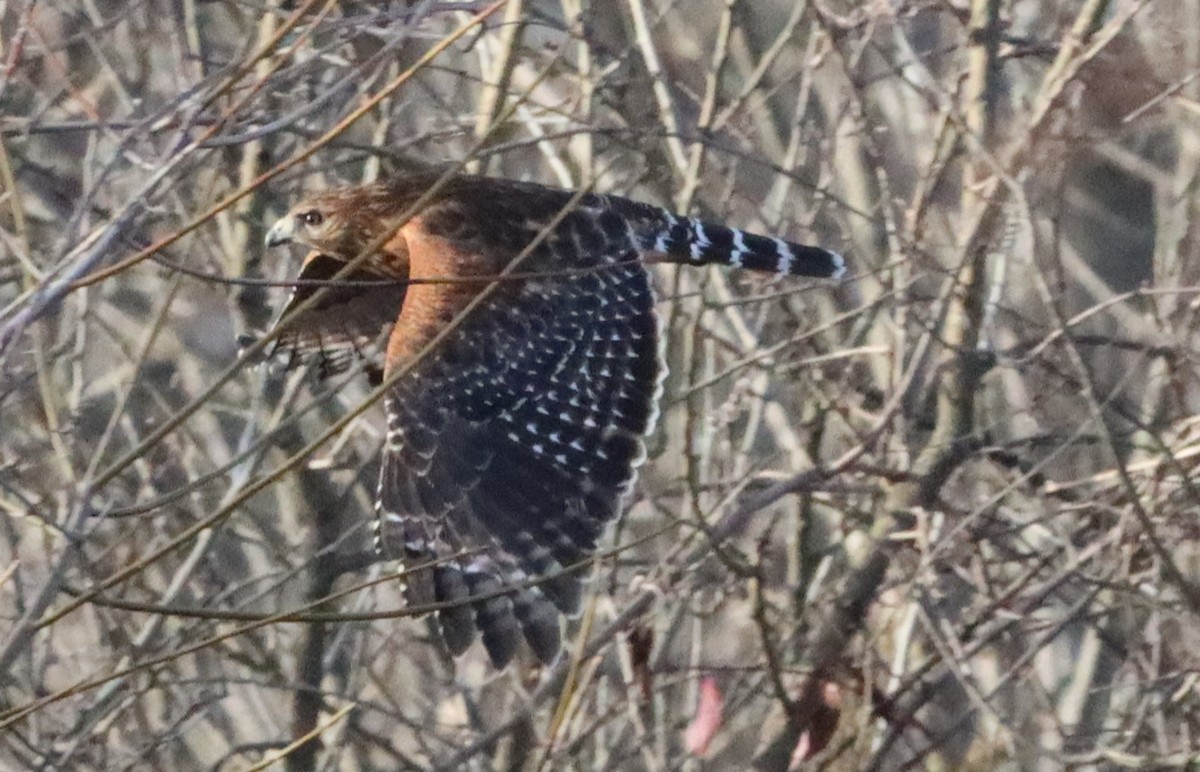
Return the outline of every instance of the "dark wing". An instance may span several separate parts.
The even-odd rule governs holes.
[[[300,365],[313,365],[321,378],[345,371],[357,358],[362,360],[374,377],[382,373],[383,351],[387,339],[400,313],[406,290],[405,285],[361,270],[333,279],[346,263],[327,255],[312,251],[305,259],[297,280],[307,282],[332,282],[328,285],[306,284],[297,286],[271,328],[288,319],[287,325],[268,353],[269,358],[282,358],[287,369]],[[291,312],[323,288],[324,293],[314,306],[297,316],[289,317]]]
[[[404,559],[408,568],[439,560],[435,567],[409,573],[407,591],[410,603],[457,602],[437,615],[444,639],[453,653],[464,651],[479,630],[492,660],[501,667],[511,658],[522,635],[543,661],[551,661],[559,650],[559,614],[579,611],[585,566],[607,524],[618,515],[644,454],[642,438],[652,424],[662,373],[653,293],[648,275],[622,238],[606,238],[592,215],[573,213],[519,270],[541,271],[604,266],[602,271],[504,284],[435,349],[398,380],[387,399],[389,430],[381,475],[377,540],[384,557]],[[532,237],[534,230],[524,237],[506,236],[502,242],[512,245]],[[494,595],[466,603],[468,596]]]

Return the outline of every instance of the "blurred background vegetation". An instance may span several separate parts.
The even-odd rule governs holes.
[[[483,769],[941,769],[1178,768],[1200,763],[1200,506],[1198,185],[1200,181],[1200,0],[547,0],[504,3],[196,0],[0,0],[0,726],[0,767],[8,769]],[[360,372],[324,379],[239,358],[237,335],[261,333],[285,299],[300,256],[263,252],[264,228],[303,192],[453,161],[493,175],[613,192],[846,253],[852,275],[837,287],[679,267],[657,273],[672,373],[635,502],[611,536],[586,615],[571,624],[572,653],[547,670],[526,662],[495,674],[477,649],[453,662],[430,640],[424,620],[405,616],[392,567],[371,564],[368,529],[383,422],[378,404],[340,424],[370,391]]]

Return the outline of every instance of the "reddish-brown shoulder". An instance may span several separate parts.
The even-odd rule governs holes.
[[[404,250],[408,257],[408,275],[415,283],[408,287],[404,305],[388,343],[386,366],[388,372],[407,361],[421,350],[487,285],[487,281],[473,282],[460,281],[474,276],[485,277],[495,275],[498,265],[469,243],[448,237],[427,227],[425,215],[420,215],[403,225],[384,251]],[[401,239],[403,244],[392,244]]]

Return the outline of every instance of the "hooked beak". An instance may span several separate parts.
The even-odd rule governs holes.
[[[295,218],[291,216],[285,216],[276,222],[270,229],[266,235],[265,239],[265,243],[268,248],[291,242],[294,236],[295,222]]]

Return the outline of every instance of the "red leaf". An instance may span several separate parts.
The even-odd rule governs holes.
[[[685,733],[685,747],[691,755],[701,757],[705,755],[713,738],[722,725],[723,695],[714,677],[706,676],[701,680],[699,698],[695,714]]]

